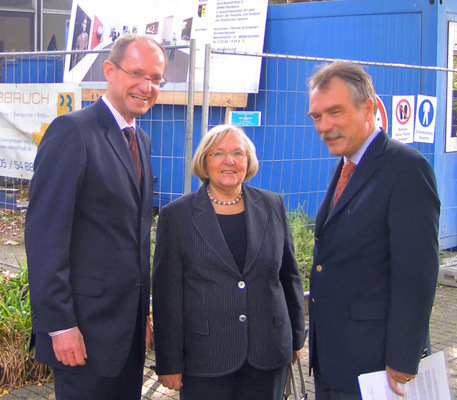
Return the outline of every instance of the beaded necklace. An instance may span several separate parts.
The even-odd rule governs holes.
[[[207,193],[209,198],[212,202],[217,204],[220,205],[232,205],[237,203],[241,200],[242,196],[242,190],[239,195],[235,200],[226,202],[218,200],[213,197],[212,196],[209,191],[209,184],[207,187]]]

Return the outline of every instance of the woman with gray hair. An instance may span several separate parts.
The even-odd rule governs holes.
[[[248,186],[244,182],[254,176],[259,168],[253,143],[239,127],[227,125],[213,127],[202,139],[193,158],[193,173],[204,182],[198,191],[184,196],[162,208],[159,215],[153,271],[153,310],[157,373],[162,384],[169,389],[181,390],[181,400],[249,400],[278,400],[282,398],[288,363],[298,360],[305,340],[303,292],[300,275],[294,256],[293,240],[282,197],[278,194]]]

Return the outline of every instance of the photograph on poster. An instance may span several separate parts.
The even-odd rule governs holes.
[[[73,41],[72,50],[87,50],[88,46],[89,38],[89,34],[91,26],[91,20],[83,10],[78,6],[77,8],[74,26],[73,35]],[[84,54],[73,54],[72,60],[70,68],[71,70],[84,56]]]
[[[90,49],[93,49],[101,43],[103,38],[104,29],[103,25],[97,16],[94,16],[93,28],[92,39]]]
[[[192,25],[192,18],[188,18],[184,20],[183,19],[182,26],[181,39],[185,41],[189,41],[191,37]]]
[[[146,25],[146,29],[145,33],[147,34],[156,35],[158,34],[159,24],[159,23],[157,20],[156,22],[150,23]]]

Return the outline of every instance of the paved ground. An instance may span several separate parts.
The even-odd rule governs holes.
[[[451,399],[457,399],[457,288],[441,286],[437,290],[436,298],[431,320],[431,330],[432,352],[444,350],[447,356],[449,371],[449,377],[452,393]],[[179,399],[177,392],[165,389],[157,382],[157,378],[153,372],[149,369],[149,365],[154,364],[154,352],[148,356],[144,370],[143,399]],[[25,387],[18,390],[14,390],[8,394],[3,396],[1,400],[41,400],[46,399],[51,400],[55,399],[52,384],[47,384],[40,387],[34,385]],[[309,400],[314,400],[314,387],[311,378],[305,374],[306,384]],[[302,358],[302,364],[306,372],[308,368],[308,356],[307,351]]]

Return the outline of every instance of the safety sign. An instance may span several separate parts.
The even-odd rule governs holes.
[[[376,120],[376,126],[381,127],[387,132],[388,130],[388,119],[386,109],[381,99],[378,95],[376,95],[377,105],[378,111],[377,109]]]
[[[415,127],[414,138],[414,142],[434,143],[434,136],[435,132],[437,99],[438,98],[430,96],[418,95],[417,100],[417,107]]]
[[[392,138],[404,143],[412,143],[414,138],[414,122],[415,98],[414,96],[393,96],[392,101]]]

